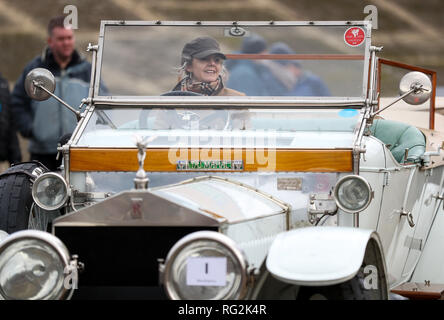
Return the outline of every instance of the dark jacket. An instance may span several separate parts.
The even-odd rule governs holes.
[[[69,110],[53,98],[43,101],[35,101],[30,99],[27,95],[24,88],[24,83],[26,76],[30,70],[40,67],[48,69],[54,74],[56,81],[56,88],[54,94],[75,108],[80,105],[82,99],[88,96],[89,83],[91,75],[91,65],[75,51],[74,52],[71,60],[66,69],[62,70],[55,60],[51,51],[48,47],[42,56],[36,57],[27,65],[15,85],[11,98],[11,103],[14,120],[17,129],[25,137],[30,139],[29,152],[37,154],[53,154],[57,153],[57,144],[60,137],[68,133],[72,133],[77,123],[76,116]]]
[[[10,163],[21,162],[21,154],[16,132],[13,125],[12,116],[9,103],[10,96],[9,95],[9,88],[8,81],[0,75],[0,161],[8,160]]]
[[[286,88],[274,77],[269,69],[265,66],[254,62],[254,61],[243,60],[238,62],[230,69],[227,85],[229,87],[244,93],[249,96],[280,96],[285,94]]]
[[[304,71],[298,80],[296,84],[286,95],[289,96],[329,96],[331,95],[329,90],[325,83],[321,79],[321,78],[307,71]]]

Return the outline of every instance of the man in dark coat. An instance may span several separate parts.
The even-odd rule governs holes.
[[[0,74],[0,161],[8,161],[10,164],[22,161],[21,160],[21,154],[16,132],[12,120],[12,116],[9,103],[10,98],[9,93],[9,88],[8,81]]]
[[[15,84],[11,99],[12,110],[16,127],[22,135],[30,140],[29,149],[32,160],[38,160],[52,170],[56,170],[62,159],[56,160],[58,140],[64,135],[73,132],[77,122],[76,116],[69,110],[53,98],[43,101],[33,101],[27,95],[24,88],[24,83],[27,73],[36,67],[46,68],[54,74],[56,81],[56,88],[54,94],[72,106],[78,106],[83,98],[87,97],[91,72],[91,65],[74,49],[75,41],[73,30],[64,25],[65,16],[60,16],[50,20],[48,27],[48,46],[44,51],[42,55],[35,58],[26,66],[22,74]]]

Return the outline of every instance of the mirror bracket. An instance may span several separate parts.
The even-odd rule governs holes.
[[[40,89],[44,91],[48,94],[66,107],[76,115],[77,119],[77,121],[81,119],[80,111],[76,110],[64,101],[52,93],[52,92],[45,88],[45,87],[42,82],[37,80],[33,80],[32,82],[34,86],[35,87]]]
[[[421,90],[425,90],[427,89],[418,88],[415,84],[415,86],[405,93],[399,97],[397,98],[388,105],[382,109],[379,110],[373,113],[372,112],[372,117],[373,117],[390,107],[407,96],[416,91]]]
[[[400,96],[394,100],[385,107],[377,111],[372,113],[371,118],[373,118],[378,114],[390,107],[399,101],[403,99],[406,103],[416,105],[421,104],[428,100],[431,93],[431,89],[432,85],[430,79],[423,73],[414,71],[408,73],[404,75],[400,82],[399,88],[401,96]],[[372,101],[372,105],[374,105],[374,101]]]

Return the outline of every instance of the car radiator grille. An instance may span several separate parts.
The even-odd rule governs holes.
[[[85,264],[84,271],[79,274],[79,286],[158,286],[158,258],[165,259],[171,247],[184,236],[190,233],[201,230],[210,230],[217,231],[217,228],[205,227],[118,227],[112,226],[84,227],[59,227],[55,226],[55,234],[67,247],[71,255],[77,254],[79,261]]]

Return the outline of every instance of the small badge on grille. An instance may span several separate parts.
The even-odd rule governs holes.
[[[237,171],[241,171],[244,169],[243,160],[227,160],[229,161],[221,160],[199,160],[195,161],[179,160],[176,166],[177,171]]]
[[[131,198],[132,205],[132,209],[130,212],[131,218],[134,219],[141,219],[142,217],[142,212],[143,198]]]

